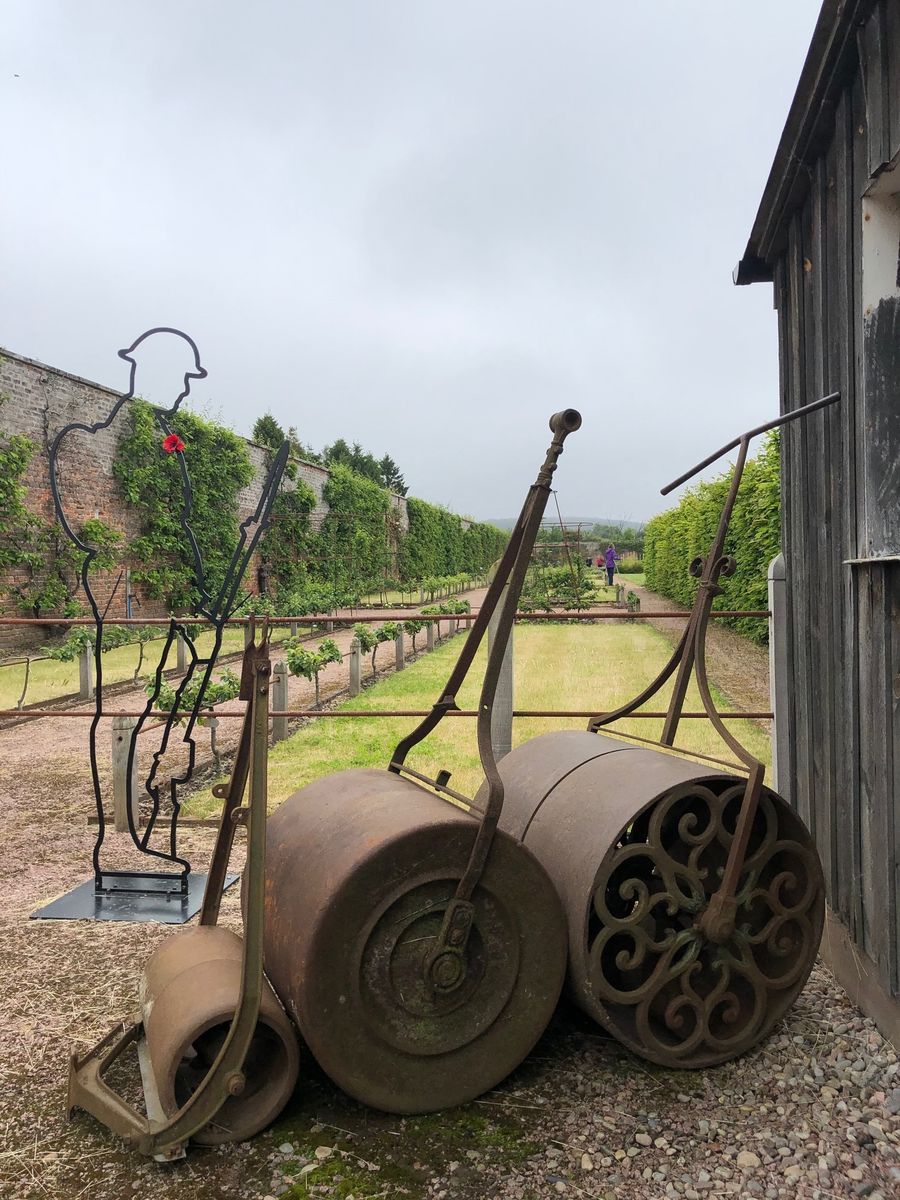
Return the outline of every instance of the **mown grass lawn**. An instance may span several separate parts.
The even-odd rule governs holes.
[[[49,659],[31,663],[25,704],[34,704],[77,693],[79,688],[79,661],[63,662]],[[132,679],[139,660],[140,651],[138,644],[131,644],[108,651],[102,659],[104,683],[108,685]],[[10,665],[0,663],[0,709],[14,708],[17,704],[25,681],[25,664],[14,662]],[[145,644],[140,678],[148,679],[157,668],[165,644],[164,637]],[[225,629],[221,654],[226,655],[241,652],[244,644],[243,626]],[[200,634],[196,641],[198,654],[203,655],[212,649],[213,633]],[[288,630],[282,627],[273,631],[273,642],[288,636]],[[174,648],[167,666],[175,668]],[[37,649],[33,654],[40,655],[41,651]]]
[[[614,623],[591,625],[516,625],[514,647],[514,685],[516,709],[592,709],[605,712],[630,698],[659,671],[671,651],[667,639],[647,624]],[[388,765],[395,743],[415,725],[416,718],[324,718],[312,720],[286,741],[272,748],[269,763],[270,804],[274,807],[298,788],[319,777],[345,768]],[[429,708],[441,691],[463,644],[461,635],[420,658],[403,671],[380,680],[355,699],[339,705],[337,710]],[[441,767],[452,771],[451,787],[473,796],[482,779],[476,747],[474,718],[448,717],[410,756],[407,764],[433,776]],[[725,758],[731,757],[707,721],[687,720],[680,727],[678,744],[692,750]],[[514,746],[546,731],[585,727],[584,719],[523,718],[513,721]],[[756,723],[744,721],[729,723],[734,732],[767,764],[770,760],[769,736]],[[476,708],[486,655],[483,647],[458,701],[461,708]],[[633,719],[619,723],[623,730],[644,737],[659,737],[662,721]],[[212,815],[221,807],[207,790],[189,800],[190,815]],[[702,708],[695,684],[691,686],[686,705],[688,712]],[[669,687],[650,706],[653,711],[664,709]],[[732,704],[717,694],[719,706],[730,710]]]

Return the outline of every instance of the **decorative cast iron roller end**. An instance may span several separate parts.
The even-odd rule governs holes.
[[[815,845],[800,819],[777,794],[763,787],[754,817],[734,897],[723,897],[720,888],[742,805],[745,781],[653,749],[636,748],[609,736],[573,731],[543,735],[516,748],[498,764],[506,793],[499,827],[531,849],[557,887],[568,921],[570,990],[579,1006],[637,1054],[668,1067],[699,1068],[720,1064],[750,1049],[768,1033],[798,996],[813,966],[824,921],[824,881]]]

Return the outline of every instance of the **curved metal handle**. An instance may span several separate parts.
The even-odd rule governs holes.
[[[581,427],[581,416],[575,409],[565,409],[552,415],[548,424],[554,435],[543,464],[527,496],[501,564],[443,696],[413,736],[417,741],[435,726],[450,707],[456,707],[455,694],[462,683],[495,608],[501,603],[494,643],[489,654],[478,708],[477,737],[480,759],[489,793],[465,870],[445,913],[440,930],[423,962],[425,981],[435,990],[447,992],[457,989],[465,979],[465,950],[475,911],[471,899],[485,868],[502,809],[505,790],[491,745],[492,711],[502,663],[528,566],[550,491],[550,482],[567,436]],[[398,747],[392,767],[398,770],[398,755],[416,742],[409,738]]]

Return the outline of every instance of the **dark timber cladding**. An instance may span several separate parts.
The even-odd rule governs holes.
[[[735,283],[772,282],[778,316],[782,410],[787,412],[839,388],[843,402],[783,431],[783,544],[788,579],[790,696],[778,700],[789,705],[792,746],[783,788],[812,831],[823,859],[830,906],[856,946],[872,960],[880,986],[888,996],[900,997],[900,0],[825,0],[746,251],[735,271]]]

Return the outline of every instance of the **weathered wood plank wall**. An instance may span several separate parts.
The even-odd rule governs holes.
[[[872,181],[900,151],[900,0],[881,0],[859,31],[857,73],[848,81],[834,109],[834,133],[810,168],[807,199],[791,218],[785,247],[774,268],[775,297],[779,318],[782,406],[786,412],[838,388],[844,396],[841,405],[785,429],[783,436],[784,544],[788,583],[792,745],[788,768],[791,800],[814,833],[823,861],[831,906],[876,965],[887,992],[900,995],[900,559],[849,564],[870,554],[874,527],[882,557],[900,528],[900,300],[880,302],[874,312],[863,313],[863,196]],[[900,557],[900,539],[891,552]]]

